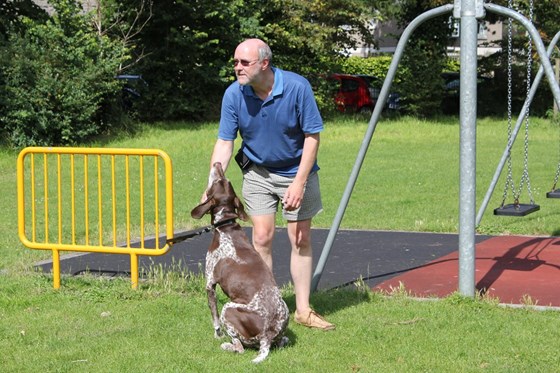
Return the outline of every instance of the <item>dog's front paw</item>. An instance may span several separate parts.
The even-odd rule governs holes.
[[[215,328],[214,338],[219,339],[223,337],[223,334],[220,327],[219,327]]]

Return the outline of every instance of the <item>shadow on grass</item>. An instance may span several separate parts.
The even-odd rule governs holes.
[[[356,289],[337,289],[335,290],[330,290],[320,291],[313,293],[310,298],[310,302],[313,309],[320,314],[324,316],[335,313],[340,310],[360,304],[364,302],[368,302],[374,294],[368,291]],[[295,296],[292,292],[284,296],[284,299],[291,313],[293,314],[295,310]]]

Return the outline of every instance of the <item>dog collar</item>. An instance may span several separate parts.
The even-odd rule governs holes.
[[[235,223],[237,218],[236,217],[234,218],[226,219],[212,224],[212,228],[215,229],[225,225],[231,224]]]

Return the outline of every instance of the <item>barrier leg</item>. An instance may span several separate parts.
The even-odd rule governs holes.
[[[131,268],[131,285],[133,289],[136,289],[138,285],[139,278],[138,267],[138,255],[132,253],[130,254]]]
[[[53,256],[53,264],[52,268],[53,274],[53,285],[54,289],[59,289],[60,287],[61,282],[60,277],[60,255],[59,250],[54,249],[52,250]]]

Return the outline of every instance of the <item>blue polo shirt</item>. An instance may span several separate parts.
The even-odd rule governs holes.
[[[221,116],[218,134],[219,139],[231,141],[235,140],[238,132],[243,140],[243,148],[246,155],[256,164],[266,167],[270,172],[285,176],[294,176],[297,172],[303,151],[305,135],[318,133],[323,130],[323,122],[316,103],[311,86],[305,78],[295,73],[274,68],[274,83],[272,94],[263,101],[254,92],[252,86],[242,86],[236,81],[227,88],[222,101]],[[316,161],[312,171],[317,171],[319,168]]]

